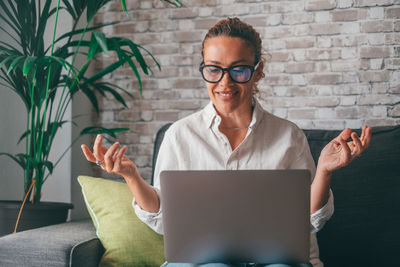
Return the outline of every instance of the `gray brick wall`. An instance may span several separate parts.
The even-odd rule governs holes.
[[[251,24],[261,33],[267,62],[265,70],[267,76],[259,83],[261,103],[266,109],[279,116],[293,121],[303,128],[316,129],[341,129],[345,127],[358,128],[365,124],[372,126],[400,125],[400,2],[396,0],[292,0],[288,1],[234,0],[211,0],[183,1],[187,8],[169,8],[158,0],[128,0],[129,17],[120,11],[120,1],[115,1],[102,10],[96,22],[122,21],[119,25],[109,27],[106,33],[127,37],[146,47],[160,62],[162,70],[154,69],[154,75],[143,78],[143,96],[138,93],[138,83],[128,66],[108,78],[133,94],[135,99],[128,99],[129,110],[122,109],[112,101],[103,100],[100,122],[107,127],[115,126],[132,128],[129,133],[121,134],[119,140],[129,146],[128,154],[137,164],[145,178],[149,178],[151,174],[152,143],[157,129],[162,125],[193,113],[208,103],[207,93],[198,71],[201,43],[207,29],[220,19],[229,16],[236,16]],[[106,63],[111,58],[103,58]]]

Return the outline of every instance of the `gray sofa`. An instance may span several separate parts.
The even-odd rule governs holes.
[[[336,266],[400,266],[396,255],[400,252],[400,126],[374,128],[372,141],[369,149],[349,166],[338,171],[334,174],[331,186],[335,197],[335,213],[332,218],[318,234],[321,258],[327,267]],[[100,242],[97,238],[91,221],[87,220],[50,226],[6,236],[0,238],[0,266],[81,266],[97,266],[104,250]],[[305,130],[314,159],[317,159],[321,150],[326,143],[338,135],[339,131],[313,130]],[[156,139],[153,160],[154,165],[158,149],[165,131],[170,125],[165,125],[158,133]]]

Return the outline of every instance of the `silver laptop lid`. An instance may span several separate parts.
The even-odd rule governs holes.
[[[309,261],[310,214],[310,174],[308,170],[241,170],[237,171],[164,171],[160,174],[161,190],[161,199],[163,207],[163,218],[165,257],[168,262],[185,262],[198,263],[221,262],[289,263],[303,263]]]

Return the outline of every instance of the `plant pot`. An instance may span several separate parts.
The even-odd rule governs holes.
[[[46,202],[35,203],[37,204],[26,203],[22,211],[18,227],[17,232],[60,223],[66,222],[69,209],[73,209],[73,205],[68,203]],[[0,236],[12,233],[14,230],[15,225],[22,202],[20,201],[0,201]]]

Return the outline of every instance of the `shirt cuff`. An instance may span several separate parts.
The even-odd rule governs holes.
[[[334,200],[332,192],[330,188],[329,193],[329,197],[327,203],[320,209],[314,213],[310,215],[311,229],[311,233],[315,233],[321,230],[325,224],[331,217],[333,215],[334,209]]]
[[[136,214],[138,218],[146,224],[156,232],[160,234],[163,234],[162,220],[162,202],[160,196],[160,190],[156,188],[154,188],[160,200],[160,208],[158,212],[149,212],[145,210],[144,210],[139,206],[135,200],[135,198],[133,198],[132,203],[132,205]]]

